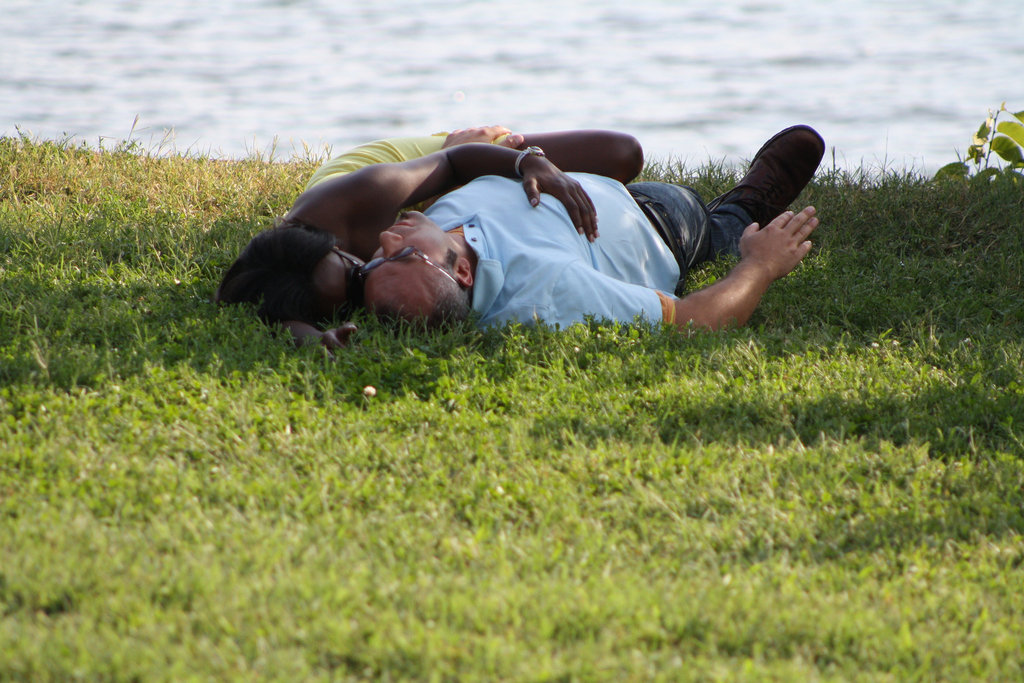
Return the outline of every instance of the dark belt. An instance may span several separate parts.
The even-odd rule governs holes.
[[[687,265],[687,257],[674,231],[670,228],[671,220],[662,204],[643,194],[630,189],[630,193],[659,235],[670,249],[683,272],[685,272]]]

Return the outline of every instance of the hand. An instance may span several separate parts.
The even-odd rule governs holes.
[[[578,181],[564,173],[546,158],[532,155],[524,158],[520,166],[523,177],[523,188],[531,205],[535,207],[539,205],[541,192],[552,195],[563,204],[579,234],[584,235],[592,242],[599,236],[596,210],[589,196]]]
[[[443,144],[441,149],[462,144],[473,143],[494,143],[500,136],[506,136],[499,144],[503,146],[515,149],[522,145],[525,136],[518,134],[514,134],[507,128],[503,126],[483,126],[456,130],[450,133]]]
[[[787,211],[762,228],[754,222],[745,229],[739,243],[740,252],[742,261],[763,267],[773,282],[791,272],[810,250],[812,245],[807,238],[819,225],[814,206],[808,206],[797,214]]]
[[[351,337],[358,329],[354,323],[347,322],[336,328],[332,328],[322,332],[320,336],[320,344],[326,348],[329,352],[346,347],[349,343]]]

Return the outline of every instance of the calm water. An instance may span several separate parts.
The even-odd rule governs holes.
[[[275,147],[285,158],[304,145],[343,147],[380,136],[423,133],[483,123],[503,123],[520,132],[585,127],[615,128],[638,135],[651,157],[677,157],[697,165],[710,158],[747,159],[770,133],[795,121],[813,124],[824,134],[840,165],[932,170],[956,157],[988,110],[1006,99],[1011,109],[1024,109],[1024,3],[992,0],[933,0],[927,1],[821,0],[817,2],[640,0],[630,8],[620,0],[520,0],[516,2],[417,0],[2,0],[0,60],[0,135],[14,135],[19,128],[43,139],[72,135],[92,143],[126,138],[138,116],[133,136],[148,147],[235,157]]]

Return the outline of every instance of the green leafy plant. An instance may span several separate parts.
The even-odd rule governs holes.
[[[940,168],[936,174],[936,178],[950,177],[986,181],[998,175],[1003,175],[1019,181],[1024,175],[1024,111],[1014,113],[1008,111],[1004,102],[997,111],[990,110],[988,116],[973,137],[967,153],[967,159],[954,162]],[[1004,113],[1010,120],[998,121]],[[991,158],[994,152],[999,159]],[[1001,164],[998,159],[1002,160],[1006,165]]]

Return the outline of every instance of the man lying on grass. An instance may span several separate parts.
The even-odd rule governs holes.
[[[811,206],[796,214],[783,212],[812,178],[825,150],[820,136],[806,125],[779,132],[760,149],[741,183],[706,206],[692,189],[661,183],[626,184],[642,167],[642,151],[633,137],[601,131],[525,136],[518,149],[469,143],[408,161],[375,165],[316,185],[301,195],[287,217],[287,226],[256,237],[229,271],[217,294],[218,301],[258,301],[263,318],[285,322],[298,337],[317,336],[329,347],[345,344],[351,325],[321,333],[312,323],[345,310],[361,298],[375,314],[435,324],[461,319],[476,310],[481,325],[540,320],[565,325],[591,317],[629,322],[636,318],[711,329],[744,324],[771,282],[789,273],[811,249],[807,238],[819,223]],[[702,290],[677,299],[687,269],[724,253],[742,257],[728,276]],[[425,213],[407,212],[393,219],[400,207],[443,194]],[[545,142],[547,155],[534,143]]]
[[[643,167],[643,152],[634,137],[609,131],[578,131],[520,135],[498,125],[459,130],[451,134],[375,141],[356,148],[326,162],[312,177],[305,190],[277,227],[260,233],[252,239],[226,273],[214,297],[220,303],[251,303],[265,322],[284,324],[300,342],[318,339],[330,348],[344,345],[355,327],[349,324],[322,332],[316,325],[346,315],[363,301],[359,267],[374,255],[380,234],[393,225],[399,210],[426,202],[478,177],[491,174],[518,175],[527,196],[519,200],[538,203],[543,191],[562,200],[575,225],[594,233],[594,209],[576,181],[562,173],[555,163],[569,170],[597,174],[628,183]],[[522,149],[543,146],[551,163],[536,164],[522,157]]]

